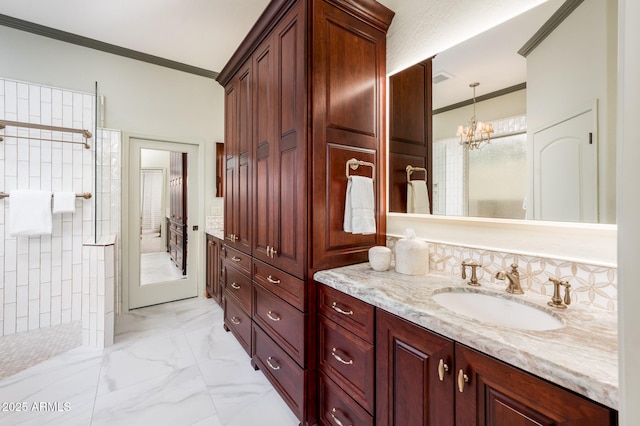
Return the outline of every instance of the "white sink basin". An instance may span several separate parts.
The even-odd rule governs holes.
[[[459,314],[481,321],[509,328],[540,331],[557,329],[564,326],[562,320],[551,313],[513,300],[481,293],[471,292],[460,292],[448,291],[439,293],[433,295],[433,299],[439,304],[448,309]]]

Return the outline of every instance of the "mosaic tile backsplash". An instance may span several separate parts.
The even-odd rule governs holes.
[[[496,280],[495,275],[498,271],[510,269],[510,265],[514,263],[518,264],[521,284],[525,292],[530,292],[551,297],[553,293],[553,285],[548,279],[552,277],[568,281],[571,286],[571,294],[572,303],[587,305],[611,311],[617,311],[617,269],[606,267],[540,257],[528,256],[430,242],[429,258],[430,273],[435,273],[461,276],[461,262],[466,261],[474,261],[482,265],[477,271],[478,280],[483,285],[505,287],[506,283],[500,280]],[[393,250],[398,239],[397,237],[387,237],[387,246]]]

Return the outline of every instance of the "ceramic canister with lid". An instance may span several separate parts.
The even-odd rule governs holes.
[[[429,271],[429,246],[426,241],[416,238],[414,231],[411,229],[407,229],[407,233],[408,237],[400,239],[395,246],[395,270],[399,273],[409,275],[426,275]]]

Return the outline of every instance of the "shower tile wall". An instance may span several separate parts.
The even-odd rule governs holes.
[[[0,199],[0,336],[80,320],[83,277],[83,242],[93,236],[93,200],[76,200],[76,212],[53,215],[53,235],[29,237],[11,237],[7,221],[11,198]],[[58,139],[64,136],[53,132],[8,127],[0,132],[6,138],[0,145],[0,191],[9,192],[16,189],[87,192],[93,192],[93,150],[84,149],[82,145],[25,139],[24,136]],[[0,79],[0,119],[44,124],[94,130],[94,95],[5,79]]]

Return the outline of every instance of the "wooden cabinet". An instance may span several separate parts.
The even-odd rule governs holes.
[[[375,308],[365,303],[331,288],[322,285],[318,287],[319,319],[318,328],[319,350],[319,414],[322,424],[335,424],[339,421],[343,424],[373,424],[375,404],[375,377],[374,320]]]
[[[169,207],[170,213],[168,223],[168,250],[171,258],[174,263],[181,271],[182,275],[186,275],[187,261],[187,205],[186,201],[187,187],[187,154],[179,152],[170,152],[169,187]]]
[[[225,155],[226,159],[225,188],[225,212],[224,216],[225,244],[247,253],[251,253],[251,226],[252,214],[251,191],[252,191],[250,162],[252,158],[252,71],[251,63],[247,63],[225,88]]]
[[[225,88],[226,173],[225,178],[225,244],[252,256],[254,268],[252,275],[253,363],[261,368],[304,424],[317,424],[317,330],[315,283],[308,278],[317,270],[365,261],[370,246],[384,244],[386,228],[385,97],[386,32],[394,13],[374,0],[272,0],[216,80]],[[342,231],[347,181],[345,163],[352,158],[375,163],[376,234],[356,235]],[[268,361],[272,349],[277,352],[283,366],[275,371]],[[288,393],[299,384],[303,393],[295,397]],[[364,167],[353,173],[370,175],[373,171]],[[283,372],[285,365],[295,380],[294,385]]]
[[[376,314],[376,385],[377,389],[376,420],[378,425],[410,426],[415,425],[454,425],[454,344],[451,340],[444,338],[379,309]],[[439,369],[444,372],[440,380]]]
[[[532,425],[617,425],[617,412],[593,402],[535,376],[445,338],[378,309],[376,316],[376,414],[376,424],[381,425]]]
[[[461,345],[456,344],[456,366],[453,372],[456,382],[456,425],[569,425],[590,426],[617,425],[617,412],[602,406],[530,374]]]
[[[221,304],[222,297],[221,284],[220,278],[222,269],[220,255],[222,244],[221,240],[211,235],[207,234],[206,237],[206,291],[207,297],[213,298],[218,304]]]
[[[423,171],[419,171],[411,179],[426,179],[427,183],[429,199],[432,200],[432,58],[389,76],[389,212],[406,212],[407,200],[407,166],[427,168],[426,177]]]
[[[238,340],[250,356],[252,352],[252,322],[251,320],[253,284],[250,275],[252,258],[244,253],[226,246],[224,246],[221,252],[223,285],[222,289],[224,314],[224,327],[226,331],[231,331]]]

